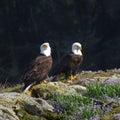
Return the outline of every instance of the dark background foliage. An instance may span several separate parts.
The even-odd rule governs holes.
[[[114,0],[1,0],[0,3],[0,81],[6,82],[4,81],[16,82],[18,83],[20,77],[27,66],[39,53],[39,48],[40,44],[46,41],[50,42],[52,49],[52,55],[54,59],[54,66],[57,62],[61,57],[61,56],[67,52],[71,49],[71,44],[76,41],[80,42],[83,46],[84,61],[80,68],[82,70],[104,70],[119,67],[120,55],[120,41],[119,43],[120,35],[120,1],[118,0],[112,1]]]

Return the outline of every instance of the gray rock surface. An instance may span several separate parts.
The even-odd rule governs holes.
[[[30,114],[38,116],[41,116],[41,114],[44,114],[44,111],[51,111],[51,112],[53,111],[53,107],[50,105],[44,100],[40,98],[34,98],[21,93],[9,92],[11,93],[1,93],[0,96],[0,120],[19,120],[18,116],[16,115],[16,111],[18,111],[22,109],[24,111]],[[21,115],[22,117],[22,114]]]

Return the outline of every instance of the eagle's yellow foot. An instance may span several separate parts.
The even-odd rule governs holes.
[[[70,78],[70,80],[76,80],[77,78],[77,76],[75,76],[71,75]]]
[[[72,74],[70,77],[70,80],[74,80],[74,76]]]
[[[74,80],[78,79],[77,78],[76,74],[74,77]]]

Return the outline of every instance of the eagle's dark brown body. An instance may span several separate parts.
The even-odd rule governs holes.
[[[41,55],[36,58],[30,65],[25,72],[22,78],[22,79],[24,83],[24,89],[30,85],[31,83],[35,83],[36,84],[41,82],[46,79],[51,68],[52,64],[52,57],[50,56],[47,57],[47,56],[41,54]]]
[[[70,53],[70,54],[65,55],[61,60],[59,64],[56,72],[55,75],[61,74],[61,73],[65,74],[66,79],[71,75],[76,75],[79,69],[80,65],[83,60],[83,56],[72,54],[74,53]]]

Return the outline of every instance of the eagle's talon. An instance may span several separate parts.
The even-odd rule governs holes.
[[[78,79],[77,78],[76,74],[74,77],[74,80]]]
[[[72,74],[70,77],[70,80],[74,80],[74,76]]]
[[[71,80],[73,81],[77,79],[77,76],[75,76],[71,75],[70,77],[70,81]]]

